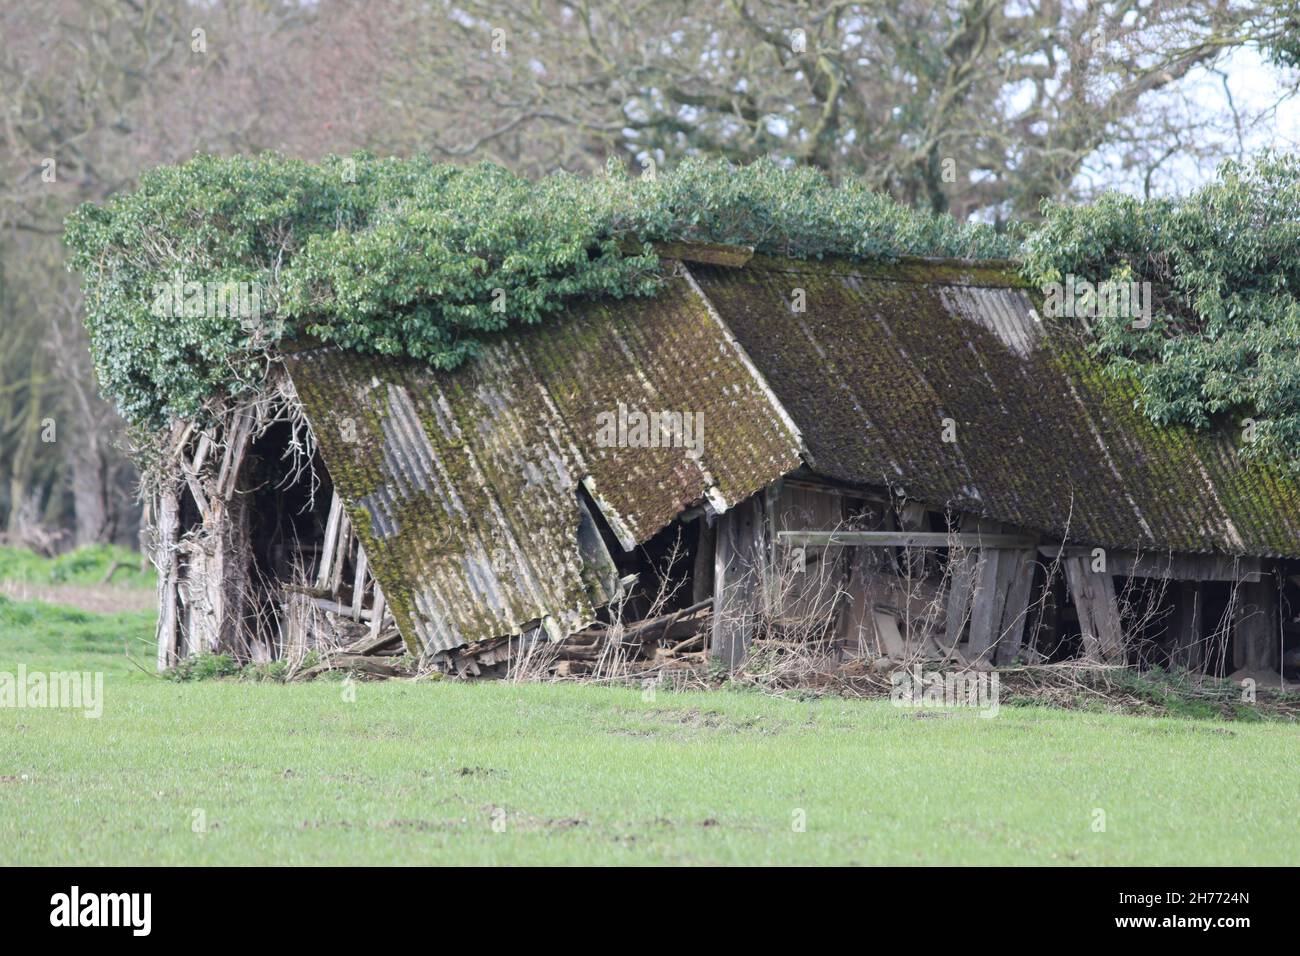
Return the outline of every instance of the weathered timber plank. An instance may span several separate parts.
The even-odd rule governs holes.
[[[316,585],[317,589],[325,589],[331,579],[337,541],[342,524],[343,514],[341,499],[336,489],[332,496],[326,526],[324,539],[321,551],[321,563],[317,570]]]
[[[715,589],[710,654],[728,668],[734,670],[745,660],[758,620],[765,549],[763,530],[764,518],[761,493],[738,504],[718,517],[714,569]]]
[[[1280,631],[1278,621],[1278,596],[1272,575],[1267,575],[1263,581],[1243,583],[1234,616],[1234,664],[1236,668],[1251,671],[1278,671],[1280,667]]]
[[[1013,663],[1020,652],[1029,616],[1029,609],[1035,573],[1037,552],[1032,549],[1003,552],[1008,581],[993,663],[1003,666]]]
[[[1090,558],[1086,556],[1072,556],[1061,559],[1068,587],[1079,616],[1085,655],[1090,660],[1106,663],[1119,663],[1123,650],[1123,634],[1113,580],[1109,573],[1092,571]]]
[[[1108,572],[1114,575],[1172,580],[1247,582],[1258,582],[1263,574],[1263,560],[1258,558],[1208,554],[1160,553],[1105,549]],[[1088,546],[1041,545],[1038,550],[1042,556],[1053,559],[1059,554],[1063,557],[1091,557],[1094,547]]]
[[[870,546],[943,548],[955,546],[988,549],[1008,549],[1021,550],[1034,547],[1037,543],[1032,536],[1013,534],[965,532],[877,531],[834,531],[793,530],[778,532],[781,544],[811,546]]]
[[[1175,612],[1170,621],[1169,634],[1169,650],[1171,665],[1199,671],[1204,665],[1204,644],[1202,636],[1204,601],[1200,583],[1196,581],[1184,581],[1179,583],[1175,596]]]
[[[157,667],[160,672],[175,663],[178,643],[178,590],[179,560],[177,549],[179,534],[179,498],[174,489],[166,489],[161,493],[159,501],[155,562],[158,568],[159,616],[157,631]]]

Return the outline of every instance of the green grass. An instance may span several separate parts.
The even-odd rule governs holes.
[[[84,546],[53,558],[42,557],[29,550],[4,546],[0,548],[0,581],[8,580],[38,585],[99,585],[116,560],[121,565],[113,575],[112,582],[115,586],[130,587],[151,587],[155,584],[152,569],[141,570],[141,558],[139,553],[120,546],[97,544]]]
[[[450,681],[295,685],[230,681],[170,682],[144,674],[125,657],[124,648],[148,665],[149,615],[96,615],[0,600],[0,668],[82,669],[105,673],[104,716],[91,720],[72,710],[0,709],[0,865],[140,863],[998,863],[1163,864],[1294,863],[1294,820],[1300,811],[1294,771],[1297,730],[1285,723],[1237,723],[1011,708],[988,720],[973,712],[902,711],[883,701],[781,700],[746,692],[672,693],[566,685],[461,684]],[[1093,832],[1097,809],[1106,811],[1106,832]],[[793,829],[801,810],[807,831]]]
[[[94,613],[71,607],[52,605],[36,601],[15,601],[0,595],[0,670],[11,671],[20,661],[29,668],[49,670],[70,669],[102,671],[114,677],[140,672],[140,667],[153,668],[155,661],[154,612]]]

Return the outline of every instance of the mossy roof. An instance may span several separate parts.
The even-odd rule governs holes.
[[[975,513],[1078,543],[1120,548],[1272,556],[1300,556],[1300,485],[1277,468],[1241,457],[1230,433],[1156,427],[1139,412],[1137,385],[1102,368],[1076,330],[1042,320],[1036,295],[1006,263],[910,260],[887,264],[779,259],[758,255],[743,265],[680,264],[657,298],[581,302],[556,321],[490,338],[481,356],[454,372],[436,372],[418,363],[315,347],[286,357],[328,467],[409,645],[434,651],[541,625],[560,634],[586,625],[610,592],[612,569],[577,489],[583,484],[624,547],[643,542],[694,503],[728,507],[803,464],[832,480],[881,487],[940,509]],[[628,410],[698,413],[703,421],[703,452],[697,459],[675,447],[601,447],[599,414]]]
[[[328,468],[409,646],[434,651],[521,631],[540,621],[552,633],[568,633],[592,622],[593,606],[609,596],[592,575],[601,570],[578,542],[583,513],[578,487],[584,484],[625,547],[645,541],[685,509],[705,499],[727,508],[799,465],[799,438],[730,335],[685,276],[678,274],[655,299],[583,302],[561,319],[491,339],[480,356],[454,372],[436,372],[421,364],[318,347],[285,358]],[[703,426],[699,457],[680,447],[603,447],[600,413],[617,413],[621,403],[628,411],[695,413]]]
[[[744,269],[691,266],[700,286],[744,347],[802,433],[809,466],[824,475],[851,483],[880,485],[936,507],[975,513],[1082,543],[1112,547],[1273,556],[1300,555],[1300,485],[1280,468],[1240,456],[1235,433],[1155,426],[1140,412],[1136,383],[1106,370],[1088,351],[1077,329],[1044,321],[1039,297],[1004,264],[914,261],[869,265],[832,259],[814,263],[755,256]],[[795,312],[796,290],[802,290],[803,312]]]

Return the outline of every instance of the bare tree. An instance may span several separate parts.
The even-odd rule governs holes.
[[[132,538],[131,476],[121,447],[122,423],[100,397],[92,374],[75,278],[67,275],[59,239],[65,214],[82,201],[98,201],[132,184],[141,170],[183,160],[197,151],[252,152],[273,148],[310,157],[376,142],[376,119],[369,82],[377,49],[357,6],[344,3],[251,2],[209,5],[173,0],[56,0],[42,4],[10,4],[0,8],[0,246],[8,282],[0,286],[0,334],[8,346],[0,360],[0,493],[9,531],[48,519],[73,525],[75,542]],[[42,422],[53,419],[55,439]]]
[[[1012,3],[972,0],[934,3],[911,0],[725,0],[716,4],[598,0],[446,0],[421,6],[393,5],[383,19],[391,33],[387,93],[410,147],[449,157],[482,157],[529,169],[593,168],[610,156],[663,161],[689,153],[721,154],[741,161],[768,155],[818,166],[837,176],[860,175],[903,200],[960,215],[1035,216],[1041,199],[1070,195],[1082,164],[1102,146],[1117,146],[1123,161],[1154,168],[1190,142],[1185,134],[1210,120],[1179,96],[1181,79],[1238,48],[1274,44],[1286,28],[1275,7],[1212,0]]]

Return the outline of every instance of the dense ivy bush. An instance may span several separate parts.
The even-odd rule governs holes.
[[[1068,274],[1099,280],[1151,281],[1156,306],[1149,329],[1136,329],[1126,317],[1099,318],[1094,329],[1094,347],[1115,366],[1133,370],[1142,388],[1146,413],[1158,423],[1179,422],[1202,428],[1218,419],[1239,430],[1249,453],[1273,455],[1296,461],[1300,453],[1300,162],[1294,156],[1265,155],[1250,164],[1226,162],[1215,181],[1181,200],[1147,200],[1111,194],[1090,206],[1051,205],[1045,208],[1046,219],[1025,242],[1023,265],[1027,276],[1040,283],[1058,282]]]
[[[991,229],[913,211],[854,182],[833,188],[820,173],[763,162],[740,168],[717,161],[692,161],[658,177],[632,176],[615,166],[591,180],[560,173],[532,183],[491,164],[459,167],[418,159],[330,158],[318,166],[269,154],[254,158],[205,156],[145,173],[135,191],[75,211],[65,233],[75,267],[84,273],[90,338],[101,384],[129,420],[144,427],[198,414],[208,399],[256,390],[265,373],[267,357],[282,341],[306,337],[369,352],[409,356],[449,369],[472,354],[481,333],[543,320],[578,295],[651,295],[658,285],[657,258],[644,246],[625,254],[626,240],[690,239],[754,245],[763,251],[804,256],[840,254],[878,258],[904,254],[1004,256],[1011,247]],[[159,314],[159,291],[186,284],[247,283],[261,292],[257,316],[206,307],[201,296]]]

